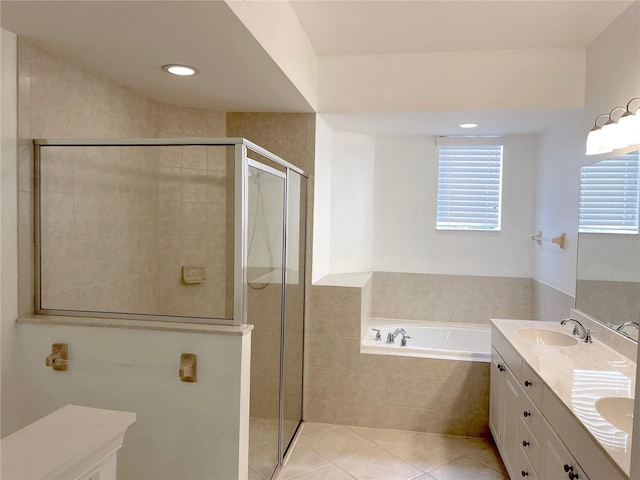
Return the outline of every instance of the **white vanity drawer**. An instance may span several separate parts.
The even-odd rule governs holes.
[[[539,439],[531,433],[523,418],[518,425],[518,441],[521,449],[527,457],[533,468],[536,472],[540,472],[542,459],[542,448]]]
[[[534,370],[523,360],[521,368],[521,376],[520,381],[524,391],[531,398],[538,408],[542,409],[542,402],[543,382]]]
[[[520,447],[517,454],[516,465],[514,469],[515,478],[529,480],[538,480],[539,477],[535,469],[530,462],[522,448]]]
[[[492,328],[491,339],[492,345],[497,351],[505,362],[507,366],[519,381],[521,377],[521,369],[522,361],[520,356],[511,344],[494,328]]]
[[[542,438],[543,428],[543,417],[541,412],[533,402],[527,395],[522,395],[520,401],[520,417],[522,421],[536,438]]]

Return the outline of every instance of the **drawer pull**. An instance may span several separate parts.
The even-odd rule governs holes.
[[[525,387],[528,387],[532,385],[532,382],[527,380],[524,383]]]
[[[500,372],[504,372],[505,370],[505,369],[504,365],[500,364],[497,364],[497,367]]]
[[[532,414],[528,411],[524,411],[523,413],[524,417],[530,417],[531,415]]]
[[[565,464],[564,467],[564,471],[567,472],[572,472],[573,470],[573,466],[571,466],[567,464]]]
[[[522,477],[525,477],[529,475],[527,471],[523,470],[521,472]]]
[[[530,442],[529,442],[525,440],[523,440],[522,443],[523,447],[526,447],[530,445]]]
[[[579,477],[579,475],[577,473],[569,472],[568,476],[570,480],[578,479]]]

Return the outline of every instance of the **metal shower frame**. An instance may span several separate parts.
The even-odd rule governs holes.
[[[34,139],[35,186],[35,314],[69,316],[191,323],[234,326],[247,324],[247,275],[248,253],[247,239],[248,219],[248,173],[249,163],[269,169],[267,165],[257,160],[249,158],[249,152],[253,152],[277,164],[285,169],[286,185],[283,209],[287,213],[289,206],[289,176],[293,172],[308,179],[308,174],[275,154],[244,138],[221,138],[187,137],[181,138],[107,139]],[[232,319],[227,319],[149,314],[118,313],[51,309],[42,308],[41,259],[41,164],[42,160],[41,149],[48,147],[148,147],[150,146],[234,146],[234,183],[235,187],[234,210],[234,307]],[[284,232],[283,261],[287,260],[287,215],[284,215]],[[287,279],[287,268],[282,268],[283,295]],[[305,230],[307,225],[301,225]]]

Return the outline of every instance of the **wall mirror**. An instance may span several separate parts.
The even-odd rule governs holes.
[[[639,205],[640,151],[633,151],[583,167],[581,171],[576,300],[576,308],[608,326],[638,341],[638,327],[631,322],[640,323],[640,252],[638,211]]]

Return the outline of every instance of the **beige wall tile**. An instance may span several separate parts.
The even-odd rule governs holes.
[[[359,372],[358,379],[358,402],[362,404],[375,405],[384,405],[385,385],[385,379],[384,375],[375,373]]]
[[[336,287],[335,292],[335,303],[340,304],[357,305],[360,309],[362,298],[362,288],[342,287]]]
[[[319,304],[312,304],[309,308],[309,319],[308,323],[309,327],[309,333],[312,335],[333,336],[334,334],[335,305]]]
[[[333,343],[334,357],[334,367],[336,371],[341,370],[346,370],[357,371],[359,367],[359,357],[360,339],[356,338],[342,337],[336,336]]]
[[[357,425],[358,419],[359,410],[359,406],[357,403],[334,401],[334,417],[333,422],[337,424],[344,425]]]
[[[310,399],[321,400],[333,400],[333,372],[331,369],[313,368],[308,368],[308,381],[309,383],[307,392]]]
[[[333,400],[340,402],[348,402],[356,404],[358,397],[358,374],[356,371],[342,370],[334,370],[333,375]]]
[[[309,354],[308,361],[309,367],[333,368],[333,337],[317,336],[309,336],[308,347]]]
[[[312,399],[308,399],[306,403],[305,416],[306,420],[310,422],[333,423],[334,413],[334,401],[328,401],[318,400]]]
[[[337,336],[352,337],[360,338],[361,320],[361,310],[359,305],[335,305],[335,333]]]
[[[326,286],[312,286],[311,288],[310,303],[313,305],[323,304],[328,305],[334,305],[335,303],[336,287]]]

